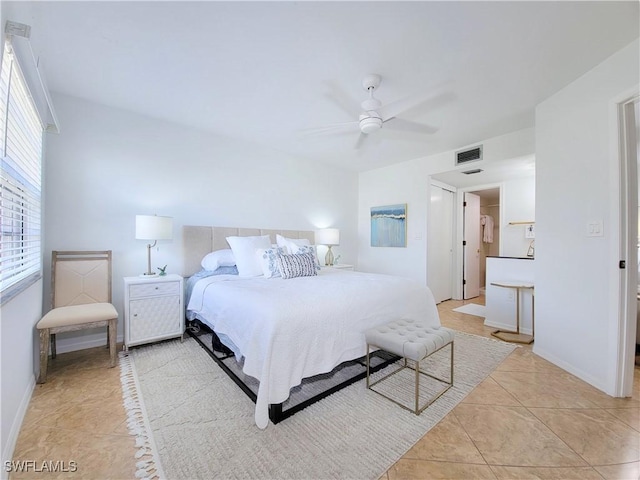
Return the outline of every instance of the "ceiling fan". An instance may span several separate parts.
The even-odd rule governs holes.
[[[408,97],[385,105],[373,95],[378,88],[382,79],[380,75],[374,74],[365,75],[361,85],[368,93],[368,97],[360,105],[360,109],[354,108],[355,103],[336,87],[333,85],[334,95],[329,97],[352,116],[356,115],[358,110],[362,109],[357,121],[333,124],[322,127],[304,130],[303,132],[310,135],[318,135],[340,133],[360,132],[355,148],[360,148],[369,135],[376,132],[384,127],[396,130],[421,134],[432,134],[436,132],[437,128],[398,118],[397,116],[403,112],[426,102],[431,94],[425,93],[420,95]]]

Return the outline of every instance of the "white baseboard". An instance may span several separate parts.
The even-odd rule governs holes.
[[[2,464],[0,478],[2,480],[7,480],[9,476],[9,473],[5,467],[5,462],[12,460],[20,430],[25,416],[36,384],[34,375],[32,375],[28,385],[24,393],[12,425],[11,428],[4,451],[2,453]]]
[[[533,348],[533,353],[541,357],[589,384],[608,395],[613,396],[612,392],[608,392],[605,386],[596,378],[586,372],[571,365],[546,351],[536,347],[535,342]]]
[[[106,347],[107,338],[105,333],[101,338],[87,338],[59,339],[56,344],[56,353],[66,353],[81,350],[103,346]],[[117,336],[116,341],[121,344],[124,340],[123,336]]]

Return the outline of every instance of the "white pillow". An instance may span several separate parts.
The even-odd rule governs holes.
[[[209,271],[213,271],[217,270],[220,266],[232,266],[236,265],[236,261],[231,249],[224,249],[209,253],[201,260],[201,265],[203,269]]]
[[[263,249],[269,249],[271,245],[269,234],[262,236],[257,236],[239,237],[235,236],[225,237],[232,250],[235,258],[240,277],[253,277],[263,275],[262,267],[256,255],[256,250]]]
[[[261,266],[265,278],[272,278],[281,276],[278,266],[277,257],[280,254],[286,254],[285,250],[281,247],[276,247],[274,248],[256,250],[256,255]]]
[[[310,245],[310,241],[307,239],[294,239],[286,237],[276,234],[276,239],[278,247],[286,248],[288,253],[292,254],[296,253],[297,247],[304,245]]]

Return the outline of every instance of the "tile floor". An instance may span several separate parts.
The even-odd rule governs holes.
[[[633,398],[615,400],[532,353],[530,345],[517,349],[482,383],[382,476],[382,480],[413,479],[616,479],[638,479],[640,475],[640,368],[636,368]],[[16,445],[14,460],[31,460],[39,463],[51,459],[67,462],[60,465],[70,470],[70,460],[75,462],[76,472],[38,473],[11,473],[10,479],[36,478],[135,479],[134,441],[127,433],[125,412],[122,403],[118,368],[108,369],[108,350],[99,348],[60,355],[52,362],[47,383],[36,387]],[[482,318],[451,311],[464,303],[459,301],[447,301],[438,306],[443,325],[477,335],[490,336],[491,329],[484,327]]]
[[[411,479],[609,479],[640,479],[640,367],[635,369],[633,398],[629,399],[612,398],[534,354],[531,346],[522,346],[514,351],[490,376],[467,396],[456,408],[431,430],[388,471],[384,480]],[[490,336],[492,329],[485,327],[482,318],[452,312],[464,302],[450,301],[438,305],[443,325],[477,335]]]

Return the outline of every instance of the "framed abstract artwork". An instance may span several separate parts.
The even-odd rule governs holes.
[[[375,207],[371,207],[371,246],[376,247],[406,247],[407,211],[407,204],[392,205]]]

